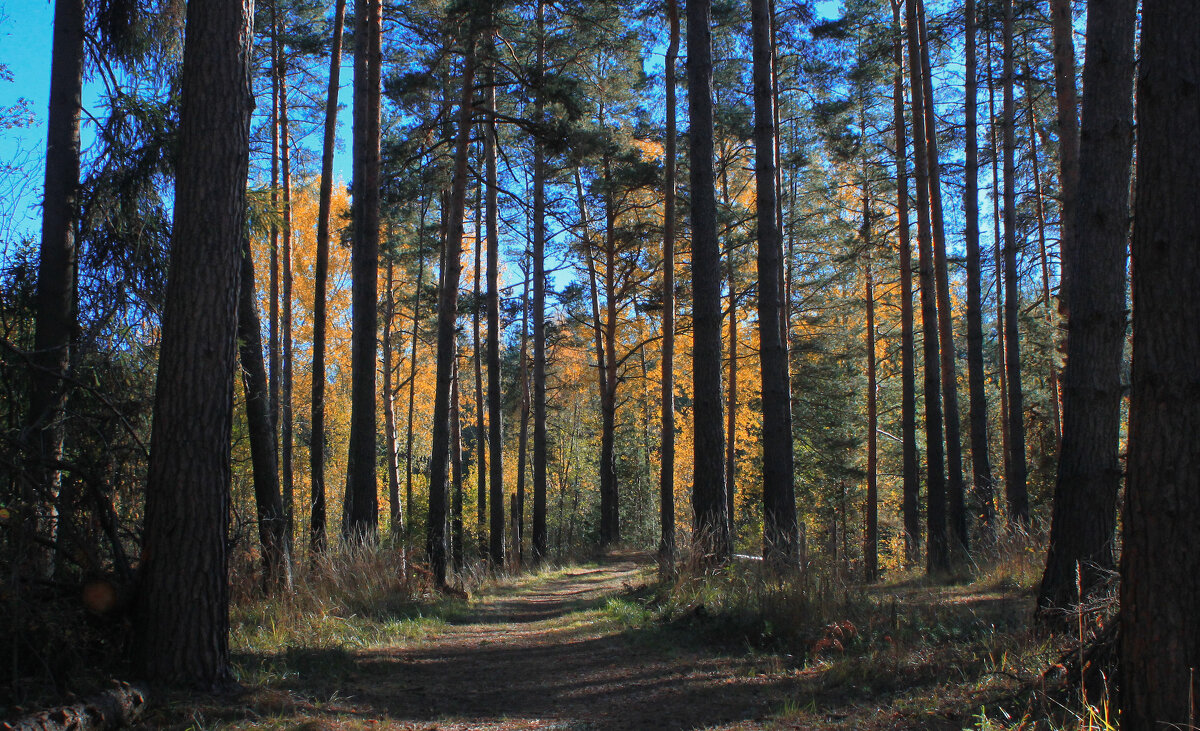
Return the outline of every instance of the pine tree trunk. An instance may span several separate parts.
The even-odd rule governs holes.
[[[1054,499],[1049,551],[1038,602],[1045,609],[1063,609],[1079,601],[1075,567],[1080,566],[1084,593],[1091,596],[1102,584],[1105,572],[1115,568],[1116,512],[1122,474],[1119,452],[1122,351],[1126,332],[1125,270],[1129,209],[1129,185],[1133,148],[1133,85],[1136,0],[1097,4],[1089,12],[1086,50],[1083,127],[1079,165],[1089,184],[1076,198],[1076,221],[1070,229],[1079,237],[1072,247],[1078,254],[1065,262],[1072,271],[1062,278],[1072,305],[1067,327],[1067,358],[1063,374],[1063,435]],[[1045,618],[1056,623],[1054,612],[1046,612]]]
[[[988,408],[986,400],[983,346],[982,279],[979,219],[977,99],[977,57],[976,46],[977,28],[975,0],[966,0],[965,13],[966,38],[965,81],[965,172],[964,203],[966,221],[965,238],[967,281],[967,359],[971,455],[976,516],[980,519],[982,532],[987,536],[993,528],[993,485],[988,439]]]
[[[1195,204],[1200,198],[1200,148],[1193,137],[1200,126],[1200,106],[1196,102],[1196,82],[1200,77],[1200,6],[1187,0],[1147,0],[1143,4],[1139,79],[1136,93],[1138,143],[1132,248],[1133,358],[1130,398],[1128,470],[1121,572],[1120,608],[1121,727],[1127,731],[1196,727],[1197,697],[1200,692],[1200,627],[1195,618],[1200,599],[1200,554],[1196,550],[1196,526],[1200,516],[1200,469],[1200,327],[1195,315],[1200,309],[1200,223]],[[1090,149],[1089,75],[1085,77],[1084,133],[1081,142],[1081,180],[1088,180],[1084,150]],[[1120,18],[1130,11],[1120,2]]]
[[[534,135],[533,166],[533,342],[533,408],[534,422],[533,445],[533,497],[532,558],[535,564],[540,563],[546,555],[546,481],[547,477],[546,412],[546,348],[545,310],[546,288],[545,255],[545,180],[546,170],[544,146],[540,130]],[[535,118],[539,124],[544,123],[545,44],[544,3],[539,1],[537,7],[537,73],[535,91]]]
[[[728,527],[731,542],[736,544],[735,501],[737,469],[736,452],[736,422],[738,402],[737,393],[738,386],[737,373],[738,345],[738,302],[735,266],[735,248],[731,245],[726,252],[725,259],[729,307],[729,344],[728,387],[726,391],[725,470],[725,496]],[[721,184],[721,197],[719,203],[724,211],[729,212],[731,207],[728,183],[728,170],[732,160],[722,151],[719,161]],[[721,240],[729,242],[732,223],[727,223],[721,233]],[[719,95],[716,100],[719,107],[721,101]]]
[[[1009,417],[1004,315],[1003,263],[1001,250],[1002,232],[1002,219],[1000,203],[1002,194],[999,175],[1001,151],[997,136],[997,118],[995,110],[995,95],[990,28],[987,37],[988,89],[989,109],[989,137],[992,161],[993,241],[993,260],[996,297],[997,371],[1000,396],[1000,414],[1002,461],[1005,485],[1007,485],[1011,461],[1010,457],[1008,421]],[[995,494],[993,490],[993,504],[988,508],[994,510]]]
[[[456,352],[453,357],[449,413],[451,481],[451,553],[453,569],[458,573],[463,569],[465,559],[463,511],[463,497],[464,481],[462,453],[460,396],[461,396],[458,356]]]
[[[278,429],[280,418],[280,315],[279,228],[276,221],[272,220],[270,232],[269,257],[268,369],[269,409],[276,439],[274,449],[279,452]],[[272,212],[279,212],[280,177],[279,172],[279,109],[280,91],[279,66],[276,62],[279,44],[278,6],[273,1],[270,7],[271,31],[271,100],[270,125],[271,163],[270,202]]]
[[[677,62],[679,42],[679,17],[677,0],[667,0],[667,13],[669,38],[664,61],[666,104],[665,110],[666,122],[664,153],[665,178],[664,182],[663,281],[663,330],[661,392],[660,532],[659,561],[665,567],[674,565],[676,553],[675,530],[674,472],[675,468],[674,356],[675,344],[674,254],[676,231],[676,111],[675,66]]]
[[[188,4],[184,55],[171,262],[163,320],[145,508],[146,518],[136,615],[140,631],[135,648],[136,664],[144,676],[164,684],[213,689],[229,687],[227,537],[231,477],[230,454],[240,249],[244,232],[251,104],[251,4],[245,0],[197,0]]]
[[[686,4],[688,100],[690,125],[689,144],[689,166],[691,201],[693,318],[694,334],[693,359],[694,479],[692,498],[694,518],[693,532],[697,559],[703,564],[719,564],[729,560],[732,553],[724,491],[721,355],[721,281],[720,252],[717,238],[716,207],[713,164],[713,142],[711,0],[691,0]]]
[[[869,179],[864,168],[863,205],[863,243],[866,248],[865,271],[866,334],[868,439],[867,470],[867,485],[864,539],[864,577],[869,583],[878,579],[878,537],[877,446],[878,442],[877,385],[875,347],[875,299],[872,265],[872,239]]]
[[[758,245],[758,309],[763,415],[763,443],[764,559],[778,567],[798,566],[798,535],[794,485],[791,401],[791,388],[786,339],[787,331],[780,208],[778,196],[778,129],[772,29],[772,8],[769,0],[753,0],[751,4],[753,59],[754,131]]]
[[[948,569],[950,560],[946,521],[946,488],[942,434],[938,312],[936,297],[934,250],[930,211],[929,160],[927,144],[924,85],[922,79],[922,68],[917,0],[907,0],[907,25],[912,104],[913,132],[917,204],[919,267],[922,324],[927,468],[927,569],[931,574]]]
[[[728,387],[726,393],[726,427],[725,488],[726,510],[730,540],[736,544],[737,536],[735,510],[737,467],[736,449],[737,445],[736,423],[738,404],[737,392],[738,384],[737,380],[738,340],[739,336],[738,317],[737,286],[733,258],[734,252],[731,248],[727,253],[727,271],[729,294],[729,346]],[[728,206],[728,197],[723,201]]]
[[[898,239],[899,243],[899,273],[901,292],[901,360],[902,382],[901,410],[903,467],[902,500],[902,516],[905,538],[905,561],[910,567],[918,563],[921,531],[919,516],[920,469],[916,433],[915,351],[909,208],[910,196],[908,178],[907,147],[907,133],[904,115],[904,101],[902,31],[900,16],[900,0],[892,0],[893,22],[895,29],[893,48],[893,60],[895,67],[893,87],[894,134],[896,146]]]
[[[1075,25],[1071,0],[1050,0],[1052,24],[1055,90],[1058,118],[1060,225],[1060,277],[1059,308],[1064,320],[1067,316],[1067,287],[1073,255],[1072,247],[1076,241],[1075,228],[1077,217],[1076,201],[1080,171],[1080,139],[1076,83],[1076,61],[1074,41]],[[1089,2],[1089,13],[1095,4]]]
[[[248,239],[243,239],[240,255],[241,263],[237,332],[243,389],[245,396],[247,427],[250,445],[259,536],[262,549],[263,587],[269,593],[292,588],[292,576],[286,517],[280,487],[274,427],[270,417],[267,378],[261,341],[261,327],[256,304],[254,267]]]
[[[1004,211],[1005,231],[1004,259],[1006,364],[1009,410],[1008,428],[1009,432],[1010,465],[1006,483],[1009,525],[1027,524],[1030,518],[1026,484],[1027,472],[1025,446],[1024,415],[1019,332],[1019,290],[1017,269],[1016,202],[1014,69],[1013,18],[1013,0],[1004,0],[1003,42],[1004,83],[1003,94]]]
[[[489,556],[493,568],[504,567],[505,555],[504,531],[505,526],[503,480],[502,399],[500,361],[499,278],[499,252],[496,117],[496,95],[494,82],[495,46],[494,35],[489,37],[489,50],[485,81],[487,102],[489,114],[486,121],[484,139],[487,183],[486,200],[487,261],[487,313],[488,331],[487,342],[489,458],[490,475]]]
[[[461,260],[470,139],[472,121],[475,61],[475,26],[472,22],[465,39],[465,55],[461,82],[462,89],[451,192],[446,218],[448,228],[445,247],[443,273],[438,305],[437,358],[431,453],[429,507],[427,531],[427,552],[435,581],[440,588],[446,586],[447,558],[446,470],[451,442],[449,418],[451,388],[456,350],[456,330],[458,291],[461,272]]]
[[[292,292],[293,288],[292,243],[290,128],[288,113],[286,65],[281,48],[277,59],[280,92],[279,107],[283,218],[281,258],[281,307],[280,328],[282,352],[280,394],[280,467],[287,540],[289,547],[294,534],[293,405],[292,393],[293,383]]]
[[[609,545],[620,541],[619,500],[619,488],[617,483],[615,449],[615,420],[617,405],[617,362],[615,350],[617,337],[617,304],[615,218],[615,209],[610,188],[605,195],[605,274],[604,279],[605,301],[605,318],[603,326],[604,346],[606,357],[602,374],[604,386],[601,404],[602,417],[601,480],[601,514],[600,541],[602,545]],[[604,162],[604,174],[606,182],[611,181],[607,157]]]
[[[969,545],[962,463],[962,452],[953,330],[953,313],[950,293],[936,123],[937,119],[933,88],[931,64],[923,0],[916,0],[924,98],[926,153],[928,157],[928,182],[930,199],[933,249],[937,294],[937,310],[939,341],[940,377],[943,399],[947,473],[946,492],[950,558],[958,563],[965,560]]]
[[[589,234],[589,221],[579,170],[575,170],[575,178],[577,205],[580,217],[584,251],[587,257],[590,292],[594,346],[597,359],[598,394],[601,407],[602,426],[600,459],[598,468],[600,480],[601,543],[607,543],[606,537],[612,534],[612,506],[615,489],[615,467],[613,461],[615,422],[615,397],[610,395],[609,361],[614,357],[609,348],[615,341],[615,331],[612,339],[608,338],[609,326],[600,317],[598,276]],[[611,227],[606,229],[606,272],[611,276]],[[606,283],[606,291],[611,292]]]
[[[1024,69],[1028,121],[1030,129],[1030,157],[1032,165],[1037,232],[1042,278],[1042,292],[1047,324],[1053,327],[1055,323],[1051,307],[1051,289],[1046,237],[1046,219],[1037,140],[1037,121],[1029,81],[1030,75],[1027,63]],[[1053,428],[1056,448],[1061,448],[1062,437],[1058,369],[1054,358],[1048,358],[1047,379],[1049,386]]]
[[[406,538],[410,536],[414,518],[413,461],[415,394],[415,387],[418,364],[420,333],[420,316],[421,294],[424,283],[425,257],[425,236],[426,218],[429,204],[427,197],[422,199],[418,227],[418,271],[414,289],[414,300],[410,355],[410,371],[408,379],[407,431],[406,446],[405,508],[404,512],[405,520],[404,531]]]
[[[51,557],[30,539],[48,533],[53,536],[55,511],[62,529],[57,536],[61,558],[71,550],[73,507],[65,504],[58,506],[62,477],[59,465],[63,457],[63,417],[68,393],[63,379],[69,371],[71,340],[77,329],[76,316],[77,261],[75,231],[79,216],[80,122],[84,56],[85,0],[57,0],[55,5],[49,110],[44,183],[44,203],[35,302],[36,324],[32,362],[27,460],[30,469],[23,491],[25,556],[19,557],[41,576],[52,571]]]
[[[359,147],[355,153],[354,198],[354,242],[352,250],[352,401],[347,478],[344,535],[347,539],[372,540],[377,530],[378,514],[376,471],[376,430],[377,290],[379,242],[381,0],[356,0],[355,99],[355,125]]]
[[[527,269],[525,276],[522,303],[521,345],[519,355],[518,387],[520,391],[520,423],[518,439],[517,481],[515,495],[512,505],[513,519],[513,539],[515,568],[519,568],[524,563],[524,517],[528,430],[530,410],[530,402],[528,366],[529,273]]]
[[[483,177],[479,178],[477,192],[475,223],[474,254],[475,258],[473,304],[473,345],[472,349],[475,386],[474,404],[476,420],[476,460],[475,464],[477,488],[476,509],[476,528],[481,558],[487,559],[488,553],[487,522],[488,478],[488,447],[484,419],[484,402],[481,342],[481,289],[483,238]],[[485,68],[490,72],[490,61]]]
[[[337,0],[334,12],[334,25],[325,115],[314,276],[313,351],[311,413],[312,434],[310,456],[311,487],[312,495],[310,526],[310,540],[314,554],[323,551],[327,544],[326,509],[325,456],[326,443],[325,416],[327,313],[327,301],[330,225],[332,202],[333,168],[344,22],[346,0]]]
[[[383,350],[381,368],[383,377],[382,392],[383,407],[385,420],[385,447],[387,464],[389,508],[389,536],[400,537],[403,522],[403,512],[399,497],[399,487],[398,442],[395,411],[395,395],[393,385],[392,332],[392,323],[395,316],[394,285],[394,261],[389,257],[386,270],[384,314],[381,346]]]

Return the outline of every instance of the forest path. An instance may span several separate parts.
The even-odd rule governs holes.
[[[559,729],[808,729],[832,731],[956,730],[975,727],[980,707],[1019,718],[1026,703],[1022,692],[1062,650],[1030,630],[1031,593],[1000,585],[932,583],[920,577],[868,588],[852,604],[833,609],[860,627],[851,651],[806,659],[747,646],[743,627],[717,615],[690,613],[664,624],[645,605],[656,570],[651,555],[618,552],[591,564],[516,576],[487,585],[468,602],[414,609],[432,614],[326,617],[323,622],[357,623],[363,632],[319,640],[297,638],[272,651],[250,647],[238,657],[239,673],[250,685],[235,697],[190,696],[163,699],[142,728],[199,729],[263,728],[320,731],[359,729]],[[815,614],[806,621],[827,622]]]
[[[768,671],[775,661],[761,656],[725,655],[698,647],[681,647],[651,631],[631,630],[604,609],[612,597],[628,593],[651,576],[647,555],[617,554],[590,566],[574,567],[489,588],[440,631],[415,644],[355,652],[321,714],[304,727],[310,729],[382,727],[432,729],[644,729],[699,728],[739,725],[768,716],[782,704],[783,677]]]

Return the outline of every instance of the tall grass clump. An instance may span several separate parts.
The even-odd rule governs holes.
[[[360,648],[389,643],[401,638],[418,638],[428,633],[451,600],[435,592],[428,572],[411,563],[403,548],[382,543],[353,541],[340,543],[295,565],[292,588],[265,592],[256,582],[251,558],[240,560],[232,582],[231,645],[237,653],[280,653],[291,648]]]

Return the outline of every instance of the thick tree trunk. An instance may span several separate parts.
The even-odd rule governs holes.
[[[777,186],[777,158],[778,144],[771,4],[769,0],[751,0],[751,27],[753,54],[754,131],[758,245],[758,309],[763,419],[763,485],[764,519],[763,554],[765,560],[779,567],[798,565],[798,534],[793,476],[793,455],[790,374],[788,364],[784,300],[781,222]]]
[[[676,191],[676,92],[675,66],[677,62],[679,42],[679,17],[677,0],[666,0],[669,38],[664,61],[666,104],[665,110],[666,122],[664,149],[665,179],[664,183],[663,306],[663,330],[661,392],[660,542],[659,547],[660,565],[673,567],[676,555],[675,528],[674,473],[675,469],[674,356],[675,344],[674,253],[676,229],[675,211]]]
[[[139,634],[135,655],[139,670],[158,683],[212,689],[227,687],[231,681],[228,644],[227,528],[230,494],[230,454],[240,245],[243,239],[251,106],[250,61],[252,5],[248,0],[198,0],[188,3],[170,275],[164,312],[146,497],[146,517],[137,611]]]
[[[505,562],[502,417],[502,392],[500,362],[499,277],[498,192],[497,180],[496,97],[494,81],[494,35],[489,40],[489,59],[485,83],[489,115],[486,120],[484,139],[487,183],[486,200],[487,269],[487,314],[488,330],[487,341],[489,460],[490,475],[489,556],[493,568],[502,568]]]
[[[1085,596],[1100,587],[1105,572],[1115,568],[1116,509],[1122,474],[1119,450],[1122,351],[1126,329],[1125,271],[1129,208],[1129,183],[1133,146],[1133,85],[1136,0],[1093,4],[1088,15],[1080,169],[1089,184],[1077,197],[1076,220],[1071,229],[1079,237],[1071,246],[1079,255],[1065,260],[1071,272],[1062,278],[1072,305],[1067,327],[1067,358],[1063,376],[1063,435],[1055,492],[1049,551],[1038,602],[1043,609],[1063,609],[1078,601],[1076,566],[1080,566]]]
[[[1008,428],[1009,434],[1010,464],[1006,482],[1009,525],[1027,524],[1030,518],[1026,484],[1027,474],[1025,443],[1023,394],[1020,357],[1019,318],[1019,289],[1017,268],[1016,204],[1015,129],[1013,14],[1013,0],[1004,0],[1003,44],[1004,85],[1003,94],[1004,215],[1005,227],[1004,259],[1006,364],[1009,410]]]
[[[975,513],[986,536],[993,528],[993,485],[988,439],[988,410],[986,397],[983,348],[982,279],[978,196],[977,61],[976,43],[977,29],[975,0],[966,0],[965,13],[966,37],[965,82],[965,172],[964,205],[966,221],[965,236],[967,283],[967,354],[970,436]]]
[[[900,16],[900,0],[892,0],[893,21],[895,28],[893,59],[896,68],[893,81],[894,134],[896,143],[897,205],[901,299],[901,360],[902,382],[901,412],[903,465],[902,500],[902,515],[905,539],[905,560],[910,567],[918,562],[921,531],[919,511],[920,466],[916,435],[915,350],[912,282],[907,149],[907,133],[904,115],[904,101],[902,31]]]
[[[78,220],[81,97],[84,56],[85,0],[57,0],[55,5],[49,114],[48,118],[42,232],[35,303],[36,326],[32,361],[28,450],[29,476],[23,491],[26,556],[21,557],[36,573],[45,574],[51,570],[50,556],[41,551],[31,539],[54,531],[54,514],[62,481],[59,464],[63,456],[63,419],[67,393],[63,379],[69,370],[71,340],[76,331],[76,291],[77,269],[75,231]],[[58,537],[61,552],[71,551],[68,525],[72,522],[72,507],[64,504],[57,512],[64,529]]]
[[[379,240],[381,0],[356,0],[355,99],[355,128],[362,133],[355,136],[360,145],[355,154],[354,183],[354,242],[352,252],[352,407],[348,458],[344,536],[349,539],[366,540],[373,538],[378,524],[376,441],[376,376],[378,311],[377,298]]]
[[[468,169],[468,156],[473,107],[476,29],[473,21],[465,39],[465,56],[461,82],[462,87],[451,193],[446,218],[448,227],[444,257],[443,275],[438,304],[437,356],[429,491],[429,509],[427,531],[427,551],[436,583],[440,586],[446,585],[447,539],[446,470],[451,440],[449,419],[451,383],[456,353],[456,331],[458,292],[461,270],[463,227]]]
[[[1196,699],[1200,691],[1200,628],[1195,613],[1200,601],[1200,554],[1196,549],[1196,526],[1200,518],[1200,332],[1196,315],[1200,308],[1200,219],[1195,206],[1200,197],[1200,149],[1194,137],[1200,123],[1195,84],[1200,77],[1200,6],[1187,0],[1146,0],[1143,4],[1140,67],[1136,96],[1138,144],[1132,249],[1133,361],[1131,380],[1127,495],[1125,502],[1120,601],[1121,727],[1127,731],[1196,727]],[[1080,153],[1090,148],[1089,75],[1085,78],[1084,136]],[[1087,174],[1086,157],[1081,158],[1081,180]],[[1121,2],[1121,18],[1129,11]]]
[[[546,522],[547,437],[546,432],[546,347],[545,310],[546,288],[545,255],[545,178],[546,172],[544,144],[539,130],[533,138],[533,292],[533,408],[534,422],[533,445],[533,495],[532,558],[535,564],[544,560],[547,545]],[[544,20],[544,3],[539,1],[537,7],[537,76],[535,84],[535,119],[540,124],[544,122],[545,35]]]
[[[326,447],[325,418],[327,313],[327,301],[330,225],[332,202],[333,168],[344,22],[346,0],[337,0],[334,12],[334,24],[326,105],[316,241],[316,260],[314,266],[313,363],[311,409],[311,424],[312,432],[310,456],[311,492],[310,542],[314,552],[321,552],[326,546],[326,506],[325,451]]]
[[[732,553],[724,491],[721,357],[721,283],[720,252],[717,238],[716,207],[713,164],[713,134],[711,0],[691,0],[686,4],[688,101],[690,124],[689,147],[691,204],[693,313],[694,333],[693,358],[694,480],[692,499],[694,518],[694,541],[699,560],[706,565],[728,562]]]
[[[926,424],[927,480],[927,569],[931,573],[947,570],[950,560],[946,521],[945,478],[942,433],[938,313],[936,297],[934,250],[930,211],[929,160],[927,142],[924,84],[922,78],[918,0],[907,0],[907,26],[912,103],[913,133],[917,202],[919,269],[923,342],[924,389]]]
[[[261,341],[261,327],[256,305],[254,269],[248,239],[244,239],[241,248],[241,267],[237,330],[242,380],[245,397],[259,535],[262,550],[263,582],[265,591],[272,593],[279,589],[290,590],[292,583],[291,566],[286,517],[280,487],[274,425],[270,417],[267,377]]]

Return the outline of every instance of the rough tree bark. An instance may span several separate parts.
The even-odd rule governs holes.
[[[1122,474],[1119,450],[1122,351],[1126,332],[1126,246],[1129,221],[1129,185],[1133,148],[1133,84],[1137,0],[1120,0],[1093,4],[1089,9],[1079,167],[1089,186],[1078,191],[1075,221],[1069,230],[1076,232],[1077,240],[1069,245],[1078,255],[1065,260],[1070,272],[1062,278],[1071,307],[1067,328],[1067,358],[1063,374],[1063,434],[1054,499],[1050,544],[1038,602],[1044,610],[1064,609],[1079,600],[1075,569],[1078,564],[1085,596],[1092,594],[1115,565],[1116,513]],[[1058,623],[1053,612],[1044,615],[1053,624]]]
[[[758,280],[758,309],[763,419],[763,439],[764,560],[779,568],[796,566],[799,560],[798,533],[793,476],[793,455],[790,375],[785,337],[782,246],[777,189],[777,137],[772,32],[771,0],[751,0],[751,26],[753,55],[754,132],[758,246],[757,258]]]
[[[1200,354],[1200,286],[1200,221],[1195,204],[1200,198],[1200,147],[1194,138],[1200,122],[1196,83],[1200,76],[1200,6],[1190,0],[1144,0],[1137,102],[1138,145],[1132,247],[1133,361],[1131,381],[1127,496],[1125,501],[1120,600],[1121,727],[1127,731],[1196,727],[1196,698],[1200,689],[1200,627],[1194,615],[1200,600],[1200,555],[1197,551],[1195,529],[1200,516]]]
[[[711,0],[691,0],[686,4],[688,100],[690,125],[689,146],[691,205],[694,346],[693,351],[694,482],[692,495],[695,548],[702,563],[711,565],[727,562],[732,554],[724,489],[721,354],[721,283],[720,252],[717,239],[716,206],[713,164],[713,133]]]
[[[244,234],[246,177],[248,172],[251,84],[252,0],[192,0],[187,10],[171,263],[164,312],[146,497],[146,519],[136,616],[141,630],[135,650],[136,665],[145,676],[161,683],[209,689],[228,687],[231,681],[228,644],[228,595],[226,530],[230,495],[230,455],[240,243]]]
[[[75,230],[78,219],[81,99],[84,56],[85,0],[57,0],[55,7],[45,169],[42,232],[35,300],[35,335],[32,365],[27,458],[30,472],[24,491],[24,528],[30,538],[54,530],[53,515],[62,482],[59,464],[63,456],[63,418],[67,395],[64,380],[70,365],[70,342],[76,330],[76,288],[77,268]],[[24,557],[39,574],[49,573],[52,565],[48,554],[40,555],[32,540],[24,540],[31,554]],[[71,521],[71,507],[64,504],[57,514],[64,527]],[[60,550],[70,550],[65,530],[60,539]]]
[[[350,539],[367,540],[374,537],[378,523],[376,439],[376,363],[377,357],[380,145],[381,0],[356,0],[355,96],[354,119],[356,148],[353,180],[354,202],[353,224],[355,233],[352,251],[352,407],[348,458],[344,536]]]

